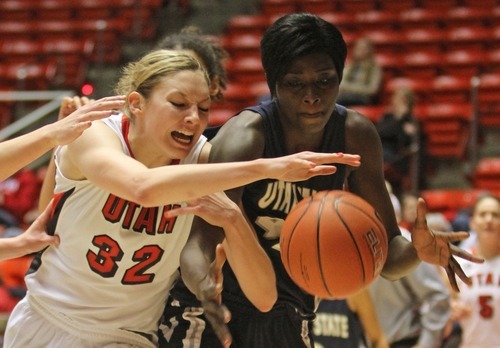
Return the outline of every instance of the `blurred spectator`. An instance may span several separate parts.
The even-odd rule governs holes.
[[[372,41],[367,37],[363,37],[356,40],[353,50],[353,54],[350,60],[346,65],[340,87],[337,103],[345,106],[358,105],[367,105],[376,104],[382,83],[382,69],[375,59],[374,48]]]
[[[382,115],[381,119],[377,122],[376,127],[382,143],[384,159],[384,169],[386,178],[390,181],[393,186],[394,193],[399,197],[403,190],[409,190],[412,182],[408,179],[420,180],[424,177],[423,172],[413,172],[418,174],[418,177],[411,177],[410,169],[412,164],[416,169],[421,167],[418,162],[412,162],[413,159],[422,160],[425,153],[425,135],[421,131],[419,122],[413,113],[414,101],[414,93],[410,88],[402,86],[394,91],[391,99],[391,103],[387,112]],[[419,186],[424,185],[420,181]]]
[[[24,168],[0,183],[0,223],[6,227],[18,227],[23,226],[24,218],[25,214],[35,207],[38,199],[40,188],[40,183],[36,174],[35,171],[27,167]]]
[[[418,196],[410,192],[406,192],[401,195],[400,201],[401,203],[401,214],[400,227],[410,231],[413,229],[413,226],[417,216],[416,211],[417,213]]]
[[[462,283],[459,292],[454,294],[454,299],[452,305],[453,311],[452,319],[457,321],[461,330],[461,340],[460,347],[468,347],[483,348],[500,347],[500,219],[500,202],[497,197],[488,194],[479,197],[474,207],[470,222],[470,227],[475,232],[476,238],[474,243],[469,242],[468,251],[485,259],[484,263],[461,262],[464,271],[472,279],[472,284],[468,286]]]
[[[365,289],[345,299],[321,300],[316,313],[317,316],[314,322],[313,334],[316,348],[340,347],[347,348],[363,348],[367,347],[376,348],[388,348],[387,340],[378,322],[369,290]]]

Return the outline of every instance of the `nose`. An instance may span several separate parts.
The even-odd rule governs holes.
[[[315,88],[314,84],[310,84],[306,87],[305,92],[303,99],[304,102],[311,105],[319,102],[320,98],[316,88]]]
[[[197,106],[198,105],[193,105],[188,109],[187,114],[185,117],[185,121],[189,123],[198,123],[200,120],[199,110]]]

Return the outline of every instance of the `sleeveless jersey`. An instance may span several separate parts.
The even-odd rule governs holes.
[[[458,294],[459,301],[465,304],[471,311],[469,315],[459,321],[463,333],[462,338],[461,347],[487,348],[500,347],[500,255],[481,264],[471,262],[461,261],[461,265],[464,271],[472,280],[472,285],[468,286],[464,283],[460,283],[460,291]]]
[[[343,189],[345,177],[345,165],[337,164],[337,172],[333,175],[313,177],[305,181],[292,183],[271,179],[262,180],[245,186],[243,193],[242,200],[245,212],[257,233],[260,244],[265,250],[273,263],[277,278],[278,296],[277,304],[283,301],[291,305],[304,314],[312,314],[315,308],[314,297],[303,292],[289,277],[282,263],[279,248],[279,241],[282,224],[288,213],[298,202],[316,192],[324,190]],[[247,109],[261,114],[265,136],[264,158],[271,158],[288,155],[285,146],[283,129],[279,120],[277,105],[273,100]],[[337,105],[326,126],[321,145],[317,152],[345,152],[345,121],[347,112],[344,107]],[[226,263],[224,271],[224,298],[250,308],[254,308],[240,288],[235,276],[230,267]]]
[[[60,235],[60,247],[50,247],[38,256],[26,278],[26,282],[30,295],[45,307],[63,314],[83,327],[94,327],[116,329],[127,329],[156,336],[157,326],[170,289],[178,273],[180,253],[187,240],[192,220],[192,215],[168,219],[163,216],[163,212],[179,204],[148,208],[120,198],[94,185],[88,180],[75,181],[65,178],[58,167],[56,177],[55,200],[52,218],[48,226],[49,232]],[[104,120],[105,124],[115,131],[121,142],[123,152],[133,158],[127,140],[128,120],[120,114]],[[182,163],[196,163],[206,138],[202,137]],[[55,165],[59,164],[58,152]]]
[[[340,347],[345,348],[355,348],[366,347],[362,326],[360,322],[357,314],[350,309],[346,300],[322,300],[319,304],[316,314],[316,318],[313,325],[313,335],[316,348]]]

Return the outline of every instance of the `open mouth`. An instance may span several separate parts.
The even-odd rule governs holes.
[[[182,131],[174,131],[171,133],[173,138],[178,142],[185,144],[191,144],[193,140],[194,134],[190,132]]]

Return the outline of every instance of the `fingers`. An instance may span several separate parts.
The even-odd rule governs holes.
[[[419,198],[418,200],[417,207],[417,215],[414,227],[416,229],[427,229],[427,220],[426,222],[427,209],[426,204],[423,198]]]
[[[53,201],[53,199],[52,199],[42,213],[37,217],[33,223],[33,225],[39,226],[43,228],[47,225],[48,221],[49,221],[53,206],[52,207]]]
[[[329,166],[322,165],[309,169],[309,177],[324,175],[329,175],[334,174],[337,170],[338,169],[334,166]]]
[[[222,274],[222,269],[227,259],[224,247],[223,248],[222,244],[218,244],[216,248],[215,259],[215,268],[218,272]]]
[[[163,215],[167,218],[174,218],[181,215],[186,215],[191,214],[196,215],[198,208],[197,206],[191,207],[193,206],[184,206],[180,207],[168,210]]]
[[[230,320],[231,316],[229,310],[224,305],[220,305],[215,303],[211,301],[203,301],[202,303],[206,317],[220,341],[224,347],[229,347],[232,342],[232,337],[226,324]]]
[[[360,166],[360,156],[356,155],[340,153],[319,153],[307,152],[303,152],[298,155],[302,158],[308,160],[317,164],[322,164],[339,163],[354,166]]]
[[[456,256],[472,262],[479,263],[483,263],[484,259],[480,257],[474,255],[454,245],[450,247],[452,254]]]
[[[456,280],[454,271],[453,270],[449,264],[448,264],[445,268],[449,282],[451,286],[454,291],[458,292],[460,291]]]
[[[452,257],[449,262],[449,266],[454,273],[465,283],[470,286],[471,284],[472,286],[472,281],[465,273],[458,262]],[[457,287],[457,291],[459,291],[458,286]]]

